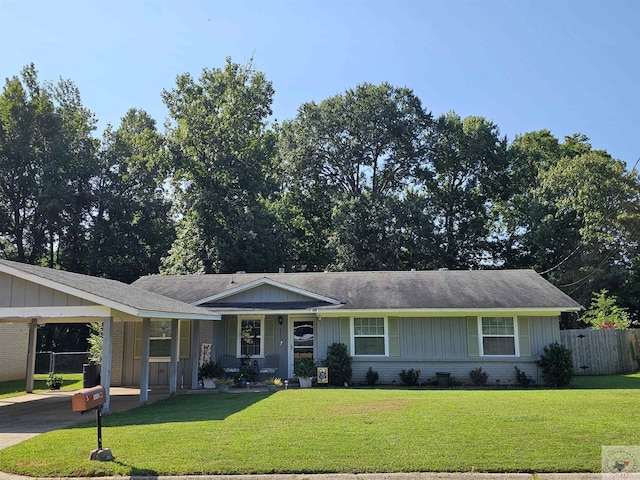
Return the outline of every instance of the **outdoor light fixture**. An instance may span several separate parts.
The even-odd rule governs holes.
[[[277,317],[277,320],[280,326],[281,325],[283,324],[283,318],[281,315]]]

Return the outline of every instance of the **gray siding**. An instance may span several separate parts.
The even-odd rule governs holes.
[[[269,302],[294,302],[309,301],[309,297],[301,295],[300,294],[270,285],[261,285],[246,291],[240,292],[231,296],[221,299],[220,302],[227,303],[239,303],[243,304]],[[214,301],[211,305],[215,305]]]
[[[371,367],[379,373],[379,382],[384,383],[400,383],[399,374],[401,370],[415,369],[421,371],[421,377],[425,382],[435,377],[435,373],[441,371],[450,372],[455,379],[464,383],[470,383],[468,375],[470,370],[481,367],[490,374],[489,383],[515,383],[515,365],[537,381],[541,382],[535,361],[542,352],[543,348],[559,338],[559,317],[528,317],[531,356],[511,357],[502,358],[469,356],[467,342],[467,317],[400,317],[399,322],[400,346],[400,357],[353,357],[353,382],[364,383],[367,369]],[[326,357],[327,348],[331,343],[340,341],[340,318],[324,318],[318,322],[318,339],[316,358],[321,360]]]
[[[58,306],[87,306],[96,304],[83,299],[46,287],[0,272],[0,307],[35,307]]]
[[[413,368],[421,371],[421,378],[427,381],[440,371],[450,372],[455,379],[469,384],[468,372],[472,369],[481,367],[490,374],[489,383],[515,383],[515,365],[537,381],[541,382],[535,362],[545,346],[560,338],[558,317],[528,317],[529,325],[530,356],[500,358],[469,356],[467,344],[467,317],[398,317],[398,334],[399,356],[379,357],[353,357],[353,382],[364,383],[367,369],[371,367],[379,373],[381,383],[400,383],[399,374],[400,370]],[[223,356],[231,354],[236,357],[237,317],[224,315],[220,322],[200,322],[200,343],[212,343],[214,360],[222,361]],[[284,314],[282,326],[277,321],[277,315],[266,315],[265,320],[265,354],[278,356],[278,377],[287,377],[290,342],[289,335],[289,319]],[[349,323],[347,318],[322,318],[315,321],[316,334],[315,355],[317,360],[325,359],[328,346],[335,342],[346,342],[350,349],[350,339],[344,335],[344,326]],[[134,323],[125,323],[123,339],[122,385],[137,385],[139,381],[140,360],[134,359]],[[152,362],[149,381],[153,385],[168,385],[168,362]],[[190,378],[191,360],[180,359],[179,372],[184,369],[187,385]]]

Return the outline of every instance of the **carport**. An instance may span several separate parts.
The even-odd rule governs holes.
[[[0,260],[0,323],[29,323],[29,334],[26,373],[26,392],[33,393],[37,332],[37,325],[49,323],[86,323],[99,322],[103,324],[103,342],[101,382],[106,392],[106,402],[103,408],[104,414],[109,412],[113,342],[113,322],[142,322],[142,350],[140,384],[140,403],[145,405],[148,401],[150,345],[150,323],[152,319],[171,320],[171,355],[169,367],[169,394],[177,393],[178,377],[178,320],[189,320],[191,324],[191,351],[197,351],[199,344],[199,321],[220,321],[220,315],[208,313],[203,309],[116,281],[9,261]],[[198,355],[192,355],[191,387],[197,389]]]

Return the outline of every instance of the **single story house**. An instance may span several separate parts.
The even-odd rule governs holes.
[[[206,355],[226,367],[255,374],[263,370],[284,378],[293,377],[293,364],[297,358],[310,357],[322,362],[329,346],[335,342],[345,343],[353,360],[353,382],[364,382],[369,367],[378,372],[380,383],[399,382],[400,370],[417,369],[425,380],[444,370],[461,381],[468,381],[469,370],[479,367],[489,373],[491,382],[514,382],[515,366],[540,381],[535,362],[547,345],[560,339],[559,319],[562,313],[579,311],[581,306],[532,270],[439,271],[322,272],[312,273],[246,273],[205,275],[147,276],[134,282],[134,286],[219,314],[222,320],[201,326],[200,338],[207,348]],[[122,382],[137,383],[139,326],[128,325],[123,344],[124,367]],[[153,377],[164,384],[161,371],[166,371],[161,354],[157,359],[151,359],[156,369]],[[167,328],[166,322],[152,322],[156,331]],[[152,341],[167,342],[159,332]],[[186,358],[196,352],[180,352]]]
[[[292,377],[295,359],[309,357],[322,361],[331,343],[344,343],[353,359],[353,382],[363,382],[369,366],[378,372],[382,383],[398,382],[401,369],[419,369],[424,380],[443,370],[464,381],[471,369],[481,367],[490,374],[490,381],[512,382],[516,366],[534,378],[539,378],[535,362],[545,346],[560,339],[559,324],[561,313],[581,310],[581,306],[532,270],[351,272],[283,273],[146,276],[129,285],[110,280],[8,261],[0,259],[0,324],[28,324],[27,391],[33,390],[36,326],[44,323],[103,322],[104,333],[101,381],[108,393],[111,385],[140,386],[140,402],[147,403],[149,385],[168,385],[171,393],[179,387],[198,388],[197,367],[206,358],[222,363],[225,368],[259,376],[262,372],[285,378]],[[0,338],[0,351],[8,340]]]

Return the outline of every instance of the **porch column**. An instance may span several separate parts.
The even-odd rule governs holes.
[[[191,320],[191,343],[190,347],[191,357],[191,389],[196,390],[198,387],[198,379],[199,357],[200,353],[199,349],[200,341],[200,336],[199,332],[200,328],[200,320]]]
[[[32,393],[34,386],[34,379],[35,365],[37,341],[37,319],[33,318],[29,325],[28,347],[26,369],[26,387],[25,389],[27,393]]]
[[[179,324],[178,319],[171,319],[171,350],[169,370],[169,394],[174,396],[177,392],[178,367],[179,351]]]
[[[110,392],[111,380],[112,362],[113,326],[113,317],[105,317],[103,320],[103,340],[102,353],[101,376],[101,384],[105,390],[105,402],[102,407],[102,414],[109,414],[110,404]]]
[[[140,404],[145,405],[148,403],[149,374],[150,342],[150,318],[143,318],[142,323],[142,345],[141,354],[140,377]]]

